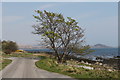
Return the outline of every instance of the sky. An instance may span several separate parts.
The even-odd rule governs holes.
[[[118,2],[120,0],[2,0],[0,1],[7,2],[49,2],[47,1],[54,2]]]
[[[32,44],[38,44],[40,40],[40,36],[32,34],[32,30],[33,32],[34,30],[32,27],[32,25],[36,24],[36,20],[33,17],[33,15],[37,15],[38,14],[33,11],[36,10],[42,10],[40,11],[46,10],[52,12],[59,13],[63,14],[64,17],[71,17],[78,21],[80,28],[81,26],[84,30],[85,28],[85,36],[86,44],[93,45],[100,43],[100,44],[104,44],[110,46],[114,46],[114,47],[118,46],[118,7],[117,2],[6,2],[8,3],[4,2],[2,4],[2,40],[10,40],[15,41],[19,44],[27,44],[25,45]]]

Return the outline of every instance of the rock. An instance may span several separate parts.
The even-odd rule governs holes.
[[[108,71],[114,71],[112,69],[108,69]]]
[[[98,62],[94,63],[98,65],[100,63]]]
[[[87,61],[85,64],[89,64]]]
[[[105,67],[108,65],[106,64],[102,65]]]
[[[83,61],[81,61],[81,63],[86,63]]]
[[[95,68],[95,70],[101,70],[101,68]]]
[[[101,70],[101,68],[98,68],[98,70]]]
[[[104,65],[101,63],[99,63],[99,65]]]
[[[76,61],[76,63],[79,63],[79,61]]]
[[[93,70],[95,68],[92,67],[79,65],[73,65],[76,67],[81,67],[87,69]]]
[[[93,67],[83,66],[83,68],[93,70],[94,68]]]
[[[88,65],[93,65],[89,63]]]

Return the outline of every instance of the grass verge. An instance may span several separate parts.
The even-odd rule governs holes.
[[[109,78],[109,80],[113,79],[114,78],[119,78],[119,72],[115,71],[113,72],[101,70],[91,70],[82,68],[78,68],[71,66],[70,66],[63,64],[58,64],[56,60],[54,59],[46,58],[41,60],[40,60],[35,63],[35,65],[39,68],[52,72],[54,72],[70,76],[74,78]]]
[[[0,63],[0,70],[4,69],[4,68],[12,62],[12,60],[8,59],[3,59],[2,63]]]
[[[31,53],[17,53],[5,54],[5,53],[1,55],[6,58],[13,57],[33,57],[33,54]]]

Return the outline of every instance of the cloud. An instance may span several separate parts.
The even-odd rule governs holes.
[[[22,16],[4,16],[2,17],[3,23],[8,23],[13,22],[24,19],[24,17]]]
[[[54,4],[46,4],[48,5],[44,5],[40,6],[40,9],[43,10],[49,8],[51,8],[57,6]]]

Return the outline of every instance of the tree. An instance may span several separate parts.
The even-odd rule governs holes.
[[[0,50],[2,50],[2,43],[0,39]]]
[[[10,54],[15,51],[18,50],[18,46],[17,46],[16,42],[10,41],[2,41],[2,51],[7,54]]]
[[[87,50],[88,52],[89,46],[85,47],[85,44],[83,47],[83,43],[85,42],[83,37],[84,35],[84,31],[79,25],[78,27],[78,22],[75,22],[77,21],[69,17],[68,16],[66,21],[62,14],[52,13],[54,12],[48,12],[44,10],[43,12],[38,10],[36,11],[34,11],[38,14],[37,16],[33,15],[35,19],[37,19],[38,24],[34,25],[33,26],[33,27],[35,31],[32,33],[42,36],[42,38],[45,44],[53,49],[57,58],[58,62],[58,63],[62,63],[65,59],[66,56],[71,54],[72,53],[85,53]],[[86,47],[86,50],[83,50],[83,48],[85,49]],[[75,50],[76,49],[78,50]]]

